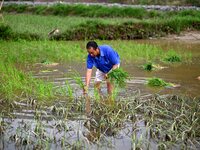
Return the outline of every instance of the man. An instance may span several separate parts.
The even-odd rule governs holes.
[[[100,85],[103,80],[107,79],[107,74],[114,69],[118,68],[120,64],[120,58],[117,52],[112,49],[112,47],[105,45],[98,46],[96,42],[95,41],[91,41],[87,43],[86,48],[88,53],[87,62],[86,81],[86,83],[84,89],[84,94],[86,94],[90,83],[92,73],[92,69],[94,65],[97,69],[95,79],[95,87],[98,91],[100,94]],[[106,80],[107,86],[107,91],[110,96],[112,93],[113,87],[112,83],[108,80]]]

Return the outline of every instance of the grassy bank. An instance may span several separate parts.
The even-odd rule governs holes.
[[[48,33],[54,29],[57,28],[62,32],[72,29],[81,24],[92,21],[95,19],[93,18],[86,17],[68,16],[43,16],[39,15],[21,14],[5,14],[3,15],[4,19],[4,24],[8,25],[14,33],[33,34],[35,34],[44,39],[48,37]],[[124,22],[131,21],[135,21],[137,22],[139,20],[132,18],[133,19],[127,18],[97,18],[94,20],[97,20],[102,23],[107,24],[116,25]]]
[[[48,33],[56,28],[60,31],[56,36],[51,36],[50,39],[63,40],[74,40],[97,39],[111,40],[120,39],[144,39],[152,37],[159,37],[164,36],[167,34],[175,33],[177,34],[185,30],[200,30],[200,11],[194,10],[171,11],[167,12],[158,11],[154,10],[148,11],[142,8],[120,7],[115,6],[111,7],[101,6],[93,5],[95,6],[79,5],[68,5],[60,4],[48,6],[38,5],[34,6],[28,5],[11,5],[7,5],[3,6],[4,17],[1,21],[3,25],[0,25],[0,39],[10,39],[14,40],[21,39],[33,40],[48,39]]]
[[[91,39],[112,40],[120,39],[124,40],[141,39],[147,39],[151,37],[157,38],[160,37],[164,36],[168,34],[178,34],[182,31],[190,29],[191,30],[199,30],[200,24],[200,20],[199,18],[189,17],[173,17],[175,18],[170,18],[166,20],[162,19],[158,19],[149,20],[134,22],[131,21],[123,23],[116,25],[109,24],[105,24],[97,20],[87,22],[79,25],[73,29],[71,29],[59,34],[52,37],[52,39],[61,40],[74,40],[74,39],[78,40]]]
[[[44,39],[48,39],[48,33],[53,29],[58,28],[60,32],[54,36],[51,36],[51,39],[62,40],[74,40],[97,39],[111,40],[118,39],[144,39],[152,37],[160,37],[169,34],[173,33],[177,34],[185,30],[200,30],[200,17],[190,16],[176,16],[165,19],[158,18],[141,20],[132,18],[99,18],[69,17],[49,16],[45,16],[22,14],[15,15],[5,14],[4,17],[4,22],[0,26],[0,39],[10,39],[14,40],[21,39],[33,40]]]
[[[94,18],[95,17],[109,17],[113,18],[114,17],[124,17],[133,18],[144,19],[158,17],[171,17],[172,14],[174,16],[191,15],[195,17],[200,16],[200,12],[196,10],[191,10],[171,11],[166,12],[154,10],[145,10],[144,8],[124,7],[112,6],[112,7],[96,5],[92,5],[74,4],[65,4],[45,5],[35,5],[15,4],[11,4],[9,5],[5,5],[1,8],[3,12],[12,13],[25,13],[41,15],[46,15],[67,16],[73,16],[90,17]]]

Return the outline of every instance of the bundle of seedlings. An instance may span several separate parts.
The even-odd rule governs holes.
[[[109,73],[108,74],[108,79],[116,85],[116,86],[121,87],[125,87],[126,83],[126,81],[128,78],[128,73],[121,68],[118,68],[113,70]]]
[[[163,80],[159,78],[153,77],[154,78],[149,78],[147,82],[148,85],[151,86],[156,86],[161,87],[168,86],[172,86],[173,84],[172,83],[168,83]]]
[[[150,62],[148,63],[147,63],[142,66],[144,70],[149,71],[155,70],[154,69],[154,65]]]

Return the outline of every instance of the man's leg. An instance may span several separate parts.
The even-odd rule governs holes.
[[[95,89],[95,91],[96,89],[98,93],[101,94],[101,89],[100,85],[101,87],[101,82],[100,81],[96,81],[94,85]]]
[[[99,70],[97,68],[95,79],[95,85],[94,86],[96,91],[97,89],[98,94],[101,95],[101,83],[104,79],[105,74]]]
[[[111,83],[112,82],[107,80],[107,91],[110,96],[111,96],[114,88],[114,85]]]

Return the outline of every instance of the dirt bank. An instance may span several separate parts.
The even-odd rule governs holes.
[[[173,40],[185,41],[192,42],[200,42],[200,31],[184,31],[179,34],[172,34],[165,36],[167,37],[162,37],[162,39]]]

